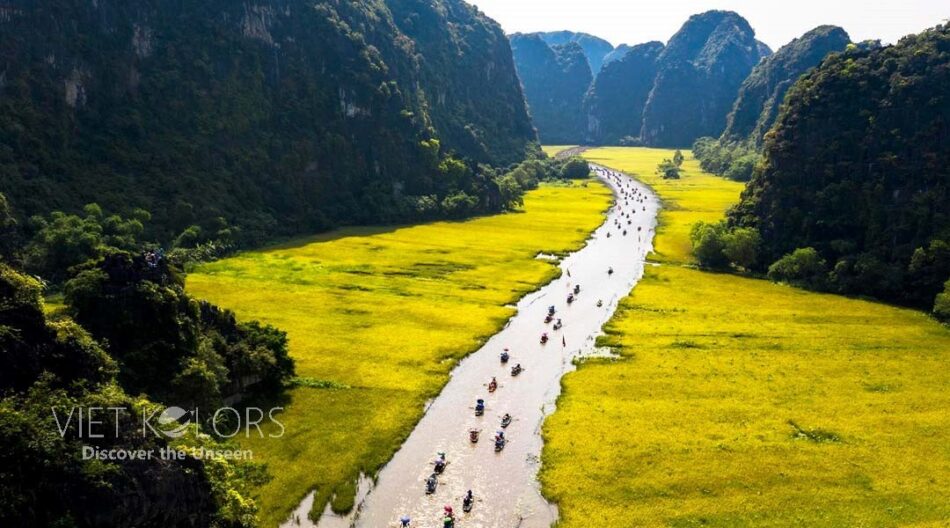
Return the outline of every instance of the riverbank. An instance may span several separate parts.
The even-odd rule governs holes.
[[[272,480],[260,489],[261,526],[277,526],[311,490],[317,491],[313,507],[319,513],[333,496],[335,510],[344,511],[351,507],[359,474],[372,474],[392,456],[423,414],[424,403],[438,393],[459,359],[482,345],[515,311],[509,304],[557,276],[558,270],[552,262],[535,257],[540,254],[563,254],[578,249],[601,222],[612,196],[598,181],[572,186],[544,186],[527,194],[523,211],[460,222],[440,222],[410,227],[352,228],[241,255],[201,266],[188,276],[188,292],[235,311],[242,319],[254,318],[275,325],[288,333],[290,352],[306,385],[290,390],[280,418],[287,430],[282,439],[235,438],[242,449],[252,449],[256,461],[267,463]]]
[[[401,515],[410,515],[416,528],[441,528],[439,513],[445,503],[461,509],[461,497],[471,489],[478,501],[472,512],[460,515],[459,524],[474,528],[549,528],[557,519],[556,507],[547,503],[539,493],[537,475],[542,445],[540,429],[544,419],[552,411],[560,389],[560,378],[573,368],[574,358],[594,354],[596,338],[618,305],[643,274],[644,258],[650,250],[658,202],[648,189],[623,176],[603,174],[618,200],[583,248],[560,261],[561,276],[518,301],[517,314],[479,350],[465,358],[452,373],[452,377],[402,447],[380,473],[377,484],[360,507],[356,526],[370,528],[394,525]],[[438,452],[446,453],[448,465],[433,494],[424,493],[423,483],[433,470],[432,461]],[[507,442],[502,452],[493,452],[492,439],[504,414],[510,414],[514,421],[504,430]],[[485,416],[474,416],[472,408],[477,399],[485,400]],[[473,429],[481,431],[482,440],[473,445],[467,433]],[[512,356],[507,364],[501,364],[499,357],[507,348]],[[516,377],[509,373],[514,364],[521,365],[525,371]],[[498,379],[498,390],[489,393],[487,385],[492,378]],[[550,306],[555,307],[554,321],[544,321]],[[544,332],[551,338],[547,344],[538,342]]]
[[[664,202],[656,240],[658,267],[651,267],[605,330],[620,360],[590,360],[565,378],[557,412],[545,422],[541,480],[545,494],[559,505],[562,527],[613,526],[853,526],[938,525],[950,517],[950,507],[943,498],[950,495],[950,394],[950,375],[945,367],[950,346],[950,331],[921,313],[865,301],[809,292],[754,279],[690,269],[688,230],[696,220],[718,220],[738,195],[739,184],[701,173],[694,160],[688,160],[681,180],[661,180],[654,173],[657,162],[673,153],[657,149],[609,148],[585,151],[586,159],[631,173],[652,186]]]

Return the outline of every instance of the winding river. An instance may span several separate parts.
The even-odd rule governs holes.
[[[374,487],[365,479],[353,514],[345,519],[326,511],[318,528],[355,527],[373,528],[399,526],[399,518],[408,514],[413,528],[440,528],[443,505],[450,504],[455,508],[458,527],[503,528],[548,528],[557,520],[557,509],[541,496],[537,479],[542,446],[541,429],[544,418],[554,410],[562,376],[572,369],[575,357],[597,354],[595,339],[614,312],[619,301],[628,294],[643,274],[646,256],[651,251],[658,201],[651,190],[628,176],[594,165],[597,175],[612,188],[616,197],[603,225],[594,232],[584,247],[559,261],[562,276],[518,301],[516,316],[481,348],[458,364],[449,381],[395,456],[381,471]],[[433,471],[432,462],[439,451],[447,453],[448,466],[439,478],[436,492],[427,496],[424,481]],[[509,442],[501,453],[495,453],[492,439],[505,412],[515,417],[505,433]],[[303,502],[285,526],[308,526],[307,515],[313,495]],[[557,331],[543,321],[549,306],[554,305],[564,327]],[[477,499],[471,513],[462,513],[461,499],[470,488]],[[486,401],[485,415],[476,418],[473,408],[478,397]],[[473,428],[481,430],[480,442],[472,444],[467,433]],[[573,305],[565,302],[568,295],[578,285],[582,288]],[[506,347],[512,352],[508,365],[502,365],[498,357]],[[515,378],[510,373],[510,366],[521,364],[525,371]],[[498,389],[490,394],[486,386],[493,376],[498,380]],[[538,341],[544,331],[551,336],[546,346]]]

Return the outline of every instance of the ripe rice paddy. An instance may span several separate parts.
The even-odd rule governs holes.
[[[556,145],[558,146],[550,145],[542,146],[543,152],[549,156],[554,156],[560,152],[576,147],[578,145]]]
[[[654,149],[604,148],[584,153],[590,160],[631,173],[653,186],[665,203],[656,242],[660,266],[650,268],[608,326],[605,340],[620,356],[620,360],[590,360],[565,378],[556,413],[545,422],[542,483],[545,494],[559,504],[563,527],[618,526],[945,526],[950,518],[950,475],[950,331],[919,312],[844,297],[813,293],[750,278],[703,272],[680,265],[689,261],[688,228],[697,220],[717,220],[737,198],[741,185],[702,173],[690,158],[681,180],[662,180],[653,173],[658,162],[673,152]]]
[[[371,475],[392,456],[422,414],[425,401],[438,393],[456,362],[496,332],[514,312],[509,305],[559,273],[551,261],[535,258],[539,253],[558,254],[577,249],[601,222],[612,196],[599,182],[568,186],[544,185],[526,196],[523,211],[460,222],[441,222],[409,227],[350,228],[202,265],[188,275],[188,292],[235,311],[240,318],[262,320],[286,331],[302,384],[289,392],[280,418],[287,430],[282,438],[236,438],[243,448],[253,450],[255,460],[266,463],[273,478],[260,489],[261,526],[277,526],[310,490],[316,490],[316,514],[332,497],[334,510],[344,511],[352,507],[356,481],[361,472]]]

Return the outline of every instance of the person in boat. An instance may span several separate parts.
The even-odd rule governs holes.
[[[463,499],[463,505],[467,506],[472,504],[474,500],[474,498],[472,490],[468,490],[464,498]]]
[[[509,413],[505,413],[502,418],[501,423],[503,427],[504,427],[512,421],[512,417]]]
[[[446,455],[444,452],[438,452],[435,461],[432,463],[437,471],[442,471],[447,464]]]
[[[523,370],[520,364],[521,363],[517,364],[512,368],[512,375],[516,375],[520,373]]]
[[[510,357],[507,347],[501,354],[500,358],[502,363],[504,363],[508,361]]]
[[[495,439],[496,442],[501,442],[505,441],[504,431],[500,430],[496,432]]]
[[[470,441],[474,443],[478,441],[480,431],[477,429],[470,429],[469,431],[469,435]]]
[[[454,517],[454,513],[453,509],[451,505],[445,505],[444,508],[444,515],[447,517]]]
[[[482,399],[477,399],[476,405],[475,408],[476,413],[480,413],[484,411],[485,407],[484,400]]]
[[[597,303],[597,307],[602,307],[603,303],[602,300],[598,300]]]
[[[496,377],[493,376],[489,384],[488,385],[489,391],[493,391],[497,389],[497,382]]]
[[[404,528],[409,527],[411,522],[411,518],[407,515],[403,515],[399,520],[401,524],[401,527]]]
[[[581,288],[579,284],[574,286],[574,294],[576,295],[580,293]]]
[[[542,342],[546,342],[549,338],[547,333],[546,332],[542,334],[541,339]]]
[[[608,275],[612,275],[614,272],[613,268],[611,267],[609,267],[608,270]]]
[[[426,479],[426,490],[428,494],[434,493],[437,483],[437,478],[435,473],[433,473]]]

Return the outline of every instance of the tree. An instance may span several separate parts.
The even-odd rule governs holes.
[[[590,167],[587,161],[579,157],[572,157],[562,166],[561,174],[564,179],[585,179],[590,177]]]
[[[522,187],[513,175],[511,173],[494,179],[498,187],[504,210],[523,205],[523,199],[524,191]]]
[[[724,240],[725,228],[722,222],[714,224],[703,222],[698,222],[691,227],[690,237],[694,254],[700,266],[707,268],[721,268],[727,266],[729,261],[724,252],[725,244]]]
[[[722,237],[723,245],[722,251],[724,255],[730,262],[738,267],[748,270],[754,266],[758,258],[759,248],[761,244],[761,237],[758,231],[752,228],[736,228],[727,231]]]
[[[825,286],[827,273],[826,263],[814,248],[809,247],[798,249],[776,261],[768,269],[768,276],[772,281],[783,282],[813,289],[820,289]]]
[[[0,363],[3,367],[0,371],[0,393],[25,390],[44,374],[49,385],[57,387],[69,387],[79,384],[93,385],[108,382],[117,371],[116,364],[94,340],[81,328],[69,319],[49,321],[44,313],[42,297],[42,286],[37,280],[22,274],[0,262]]]
[[[680,167],[683,163],[685,158],[680,149],[676,149],[672,160],[676,167]]]
[[[157,401],[184,406],[218,406],[222,397],[246,391],[252,385],[269,388],[279,387],[282,381],[293,374],[293,363],[287,354],[285,334],[269,326],[239,323],[233,313],[191,298],[183,289],[183,278],[159,255],[134,255],[119,251],[110,251],[101,260],[83,265],[76,276],[65,284],[65,297],[73,317],[98,340],[109,343],[109,350],[121,366],[118,378],[126,390],[136,394],[143,392]]]
[[[114,249],[132,251],[140,249],[139,237],[144,231],[143,221],[151,217],[146,211],[137,208],[133,213],[133,217],[125,218],[118,215],[106,216],[99,204],[91,203],[83,207],[85,216],[72,215],[56,211],[47,218],[35,216],[31,221],[36,232],[25,250],[25,264],[27,270],[55,283],[60,283],[68,277],[70,268],[101,257],[106,252]]]
[[[459,191],[448,196],[443,200],[441,205],[443,213],[452,218],[461,218],[472,213],[478,205],[477,198],[469,195],[463,191]]]
[[[950,279],[944,285],[944,291],[936,296],[932,312],[933,312],[934,316],[940,320],[946,322],[950,322]]]
[[[657,166],[657,172],[663,179],[680,179],[680,167],[670,159],[665,159]]]
[[[7,199],[3,193],[0,193],[0,261],[12,259],[15,250],[17,246],[17,222],[13,214],[12,209]]]
[[[722,175],[728,179],[741,182],[748,182],[752,177],[753,172],[760,158],[759,154],[753,153],[748,153],[735,158],[728,166]]]

